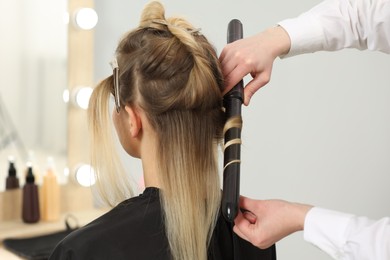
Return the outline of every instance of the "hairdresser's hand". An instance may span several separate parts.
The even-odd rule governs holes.
[[[223,49],[219,58],[222,65],[222,69],[226,83],[224,93],[225,94],[245,76],[250,73],[253,78],[245,87],[244,92],[244,104],[248,105],[253,94],[260,88],[269,82],[271,75],[273,63],[278,56],[288,53],[290,46],[290,39],[287,33],[282,27],[278,26],[266,30],[256,35],[233,42],[229,44]]]
[[[242,196],[240,199],[240,208],[248,210],[250,212],[239,213],[235,220],[234,232],[241,237],[256,246],[263,249],[267,248],[283,238],[297,231],[303,230],[305,218],[307,213],[313,206],[303,204],[293,203],[281,200],[253,200]]]

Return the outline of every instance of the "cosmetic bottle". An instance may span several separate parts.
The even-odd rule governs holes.
[[[35,182],[36,185],[41,185],[42,183],[42,181],[41,170],[37,161],[35,153],[33,150],[29,150],[28,152],[28,156],[27,161],[31,164],[32,170],[34,174]]]
[[[19,180],[16,173],[17,173],[14,163],[14,159],[13,157],[9,157],[9,164],[8,175],[6,179],[6,190],[15,189],[19,188]]]
[[[55,169],[53,157],[49,157],[47,160],[47,166],[46,173],[43,177],[42,190],[41,196],[42,207],[41,214],[42,220],[49,221],[54,221],[59,219],[60,215],[60,191]]]
[[[35,183],[35,178],[33,172],[32,164],[28,162],[27,167],[27,169],[26,182],[23,188],[23,195],[22,218],[25,223],[35,223],[39,221],[40,217],[39,198],[38,191],[38,187]]]

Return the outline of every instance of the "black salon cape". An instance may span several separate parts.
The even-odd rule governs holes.
[[[108,259],[119,260],[123,259],[146,260],[170,260],[171,258],[168,241],[164,231],[164,226],[161,211],[158,188],[147,188],[140,196],[129,199],[123,202],[104,215],[98,218],[89,224],[73,232],[69,235],[61,242],[57,246],[49,259],[72,259],[76,260],[97,259]],[[261,250],[253,246],[233,233],[229,223],[220,215],[208,251],[208,259],[213,260],[249,260],[253,259],[260,260],[271,260],[276,259],[275,246],[265,250]]]

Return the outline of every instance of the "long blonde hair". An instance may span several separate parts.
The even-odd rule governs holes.
[[[218,170],[217,146],[221,141],[224,122],[224,114],[222,110],[222,94],[223,82],[218,58],[213,47],[199,31],[182,18],[165,18],[163,6],[158,2],[150,2],[142,13],[139,27],[125,35],[117,47],[116,55],[119,65],[120,101],[122,105],[137,105],[144,111],[157,136],[157,160],[159,168],[159,182],[161,186],[160,198],[167,236],[173,259],[207,259],[207,250],[218,215],[220,203],[220,183]],[[98,178],[102,195],[113,205],[133,195],[128,183],[124,182],[127,178],[123,176],[111,137],[108,109],[110,91],[113,89],[113,77],[109,76],[96,87],[91,98],[89,113],[92,136],[92,163]]]

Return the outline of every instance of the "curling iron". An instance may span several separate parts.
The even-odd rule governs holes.
[[[224,161],[223,178],[222,209],[222,214],[226,220],[232,223],[237,215],[239,208],[240,182],[240,174],[241,132],[241,127],[242,123],[241,114],[241,108],[244,98],[243,89],[243,80],[242,80],[232,88],[223,98],[223,105],[225,109],[226,120],[228,129],[224,130]],[[227,42],[230,43],[243,38],[243,32],[242,23],[236,19],[232,19],[228,25]],[[232,124],[228,124],[230,120]]]

